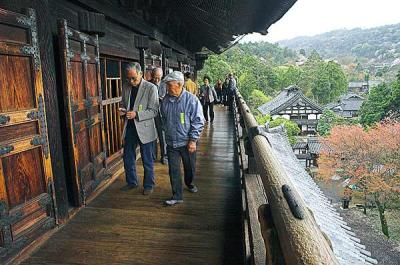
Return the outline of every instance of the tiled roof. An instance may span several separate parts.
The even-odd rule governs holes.
[[[299,149],[306,148],[307,146],[307,142],[301,141],[297,142],[293,145],[293,147],[291,148],[295,149]]]
[[[290,86],[284,89],[279,95],[270,101],[259,107],[258,106],[258,110],[264,115],[268,114],[270,115],[274,115],[285,109],[293,104],[300,99],[304,102],[310,105],[314,108],[322,112],[322,108],[316,103],[306,97],[297,86]]]
[[[319,140],[315,138],[313,139],[308,139],[308,145],[309,153],[314,154],[320,154],[322,147],[322,146]]]
[[[305,170],[299,162],[293,152],[285,132],[284,132],[280,126],[269,130],[266,135],[272,146],[274,154],[280,162],[296,189],[302,197],[307,205],[312,211],[316,221],[320,228],[329,238],[332,244],[333,251],[340,264],[346,265],[351,264],[359,265],[364,264],[377,264],[377,260],[371,258],[371,253],[367,251],[365,246],[361,244],[360,240],[343,219],[329,201],[311,177]]]
[[[356,82],[349,82],[348,87],[351,88],[357,88],[368,85],[366,81],[358,81]],[[381,81],[377,80],[372,80],[368,81],[369,88],[370,87],[376,86],[382,83]]]
[[[342,95],[338,101],[336,102],[330,103],[326,105],[325,109],[330,109],[336,112],[340,112],[359,111],[360,108],[362,104],[365,100],[365,98],[359,95],[352,93],[347,93],[349,94]],[[344,115],[347,113],[339,113],[339,115]],[[352,117],[351,114],[350,117]]]

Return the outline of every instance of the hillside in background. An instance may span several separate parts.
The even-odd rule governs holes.
[[[299,37],[292,39],[279,42],[280,45],[299,52],[303,49],[307,56],[312,50],[316,50],[324,59],[331,59],[337,61],[346,68],[350,80],[360,79],[365,72],[369,72],[372,77],[381,78],[386,81],[393,80],[400,66],[400,24],[379,27],[367,29],[362,29],[358,28],[349,30],[346,29],[333,31],[310,37]]]

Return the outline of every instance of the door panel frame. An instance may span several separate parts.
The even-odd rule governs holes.
[[[0,246],[0,262],[36,238],[37,236],[54,227],[56,221],[57,209],[54,191],[53,175],[50,155],[44,96],[41,64],[37,32],[36,12],[32,9],[27,9],[25,14],[21,14],[2,9],[0,9],[0,23],[27,30],[27,43],[19,43],[7,40],[0,41],[0,53],[9,56],[18,56],[30,58],[31,83],[34,100],[34,108],[12,111],[4,111],[0,113],[0,130],[5,127],[34,122],[37,122],[38,133],[27,137],[10,139],[6,141],[0,142],[0,232],[3,238],[3,247]],[[42,193],[28,200],[23,203],[10,208],[8,194],[8,189],[5,177],[2,159],[27,151],[34,149],[38,147],[41,161],[40,165],[42,169],[41,176],[44,185]],[[17,226],[18,229],[13,229]]]
[[[60,52],[62,65],[63,81],[63,88],[68,136],[68,143],[71,150],[69,153],[70,159],[70,166],[73,179],[73,191],[74,195],[73,199],[76,206],[84,205],[90,193],[95,190],[98,185],[104,178],[108,177],[107,168],[105,161],[105,142],[103,118],[103,109],[101,106],[102,93],[101,89],[100,70],[99,48],[98,35],[92,36],[80,32],[69,27],[67,21],[64,19],[58,21]],[[85,93],[85,99],[78,101],[74,98],[73,81],[73,74],[71,70],[71,62],[83,63],[82,72],[82,88]],[[89,158],[91,162],[84,166],[84,168],[79,168],[79,150],[77,144],[77,134],[84,130],[88,130]],[[93,139],[92,135],[93,131],[92,127],[100,125],[101,154],[103,167],[99,172],[95,172],[95,167],[92,165],[99,155],[93,157],[94,151],[92,143]],[[97,95],[90,95],[88,75],[88,63],[96,65],[96,73],[97,85],[95,88],[97,91]],[[93,179],[89,184],[84,182],[83,174],[87,171],[88,166],[92,168]],[[86,117],[87,118],[75,123],[75,112],[86,110]],[[73,51],[69,44],[70,40],[76,41],[80,43],[80,51]],[[87,54],[87,45],[95,46],[95,56]],[[99,111],[94,116],[90,112],[93,107],[97,107]]]

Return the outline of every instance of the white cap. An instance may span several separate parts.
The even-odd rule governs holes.
[[[165,82],[174,81],[180,82],[184,82],[184,76],[181,72],[177,71],[173,71],[173,72],[169,74],[165,77],[163,81]]]

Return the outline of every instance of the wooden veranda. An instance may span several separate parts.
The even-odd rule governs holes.
[[[148,197],[142,195],[140,188],[129,192],[119,190],[125,183],[123,174],[102,193],[85,207],[26,260],[21,264],[172,264],[243,264],[241,202],[241,192],[235,143],[235,128],[230,113],[222,107],[217,107],[215,123],[206,125],[198,151],[196,183],[200,190],[195,195],[184,191],[184,204],[166,208],[162,202],[172,194],[168,174],[168,167],[156,162],[156,187],[154,193]],[[143,170],[139,164],[139,176],[142,176]]]

